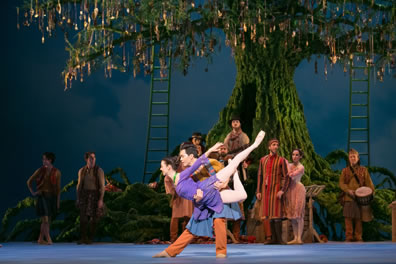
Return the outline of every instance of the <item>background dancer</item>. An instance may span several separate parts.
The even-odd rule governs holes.
[[[100,167],[96,165],[96,156],[94,152],[86,152],[84,156],[86,163],[87,164],[78,171],[77,196],[76,204],[80,211],[80,229],[81,237],[77,244],[91,244],[94,238],[98,222],[103,213],[104,181],[104,172]],[[90,228],[88,237],[88,223]]]
[[[180,174],[176,172],[177,168],[176,161],[177,157],[166,157],[161,161],[161,165],[160,169],[165,177],[164,181],[166,193],[172,195],[171,204],[172,210],[172,214],[170,224],[170,241],[173,243],[178,237],[179,225],[180,219],[182,222],[181,230],[184,230],[192,214],[193,210],[193,206],[192,201],[187,200],[178,196],[175,189],[178,182]]]
[[[286,244],[303,244],[302,238],[301,240],[304,227],[304,220],[306,197],[306,191],[304,185],[300,182],[302,177],[304,173],[304,166],[299,162],[303,156],[303,151],[300,149],[294,149],[292,152],[292,161],[294,162],[288,164],[288,175],[291,179],[289,188],[285,195],[285,213],[287,218],[291,220],[292,225],[293,229],[294,239]]]
[[[27,185],[32,195],[37,197],[36,206],[36,213],[41,219],[40,235],[37,242],[43,245],[52,244],[52,240],[50,234],[50,220],[60,206],[60,188],[61,174],[59,170],[53,166],[55,159],[55,154],[51,152],[45,152],[42,156],[42,160],[43,166],[35,171],[33,175],[27,180]],[[35,179],[36,183],[36,192],[33,191],[32,187],[32,183]]]
[[[269,154],[261,158],[259,165],[257,184],[256,196],[258,200],[261,200],[261,206],[262,218],[264,221],[264,225],[266,237],[266,241],[265,244],[284,244],[282,237],[282,223],[281,221],[284,215],[282,204],[282,196],[287,190],[290,182],[290,178],[287,174],[288,171],[286,159],[277,154],[279,146],[279,140],[274,138],[269,141],[268,144]],[[271,238],[267,235],[271,233]]]
[[[364,186],[369,187],[372,191],[374,193],[375,188],[372,181],[367,169],[363,166],[360,165],[360,160],[359,153],[355,149],[351,149],[348,154],[349,154],[349,163],[347,167],[343,169],[339,181],[339,185],[342,191],[345,193],[344,198],[345,203],[343,210],[343,215],[345,219],[345,228],[346,242],[353,242],[351,241],[361,242],[363,241],[362,236],[363,231],[362,228],[361,208],[355,200],[355,191],[360,187]]]

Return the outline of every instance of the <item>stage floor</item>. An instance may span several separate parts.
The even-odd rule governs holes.
[[[34,243],[22,242],[4,243],[0,251],[0,263],[15,264],[21,263],[38,264],[55,264],[66,263],[102,264],[161,263],[178,263],[182,264],[191,263],[203,264],[216,263],[289,263],[318,263],[322,264],[331,263],[341,264],[346,263],[396,263],[396,243],[387,242],[355,243],[346,243],[332,242],[321,244],[288,245],[228,244],[228,257],[224,259],[215,259],[215,245],[199,244],[189,245],[177,258],[163,259],[153,259],[153,255],[165,249],[168,245],[147,245],[104,243],[80,246],[72,243],[56,243],[50,246],[41,246]]]

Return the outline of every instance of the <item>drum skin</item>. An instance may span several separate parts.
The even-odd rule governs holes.
[[[356,201],[359,205],[366,206],[364,205],[369,205],[370,203],[373,199],[373,193],[371,189],[371,188],[363,186],[364,187],[357,188],[355,192]]]

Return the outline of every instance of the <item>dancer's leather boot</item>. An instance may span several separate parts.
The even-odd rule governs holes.
[[[267,240],[263,243],[267,245],[273,244],[277,244],[277,242],[275,230],[275,224],[273,220],[270,220],[270,226],[271,232],[272,236],[271,234],[271,239],[269,240]]]
[[[281,220],[277,220],[275,221],[274,222],[275,227],[276,239],[278,244],[284,245],[287,244],[283,241],[282,236],[282,222]]]

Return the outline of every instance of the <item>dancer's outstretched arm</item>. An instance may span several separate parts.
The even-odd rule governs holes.
[[[241,152],[236,155],[232,161],[228,163],[228,165],[217,173],[217,178],[221,181],[227,181],[229,178],[235,171],[240,163],[245,160],[252,151],[258,147],[263,140],[265,136],[265,132],[264,131],[260,131],[257,136],[254,143],[250,146]]]
[[[220,150],[218,149],[224,144],[222,143],[217,143],[209,149],[194,162],[193,165],[187,168],[183,171],[180,174],[179,183],[185,180],[186,179],[193,173],[202,165],[208,164],[210,163],[207,157],[213,152],[216,151]]]

